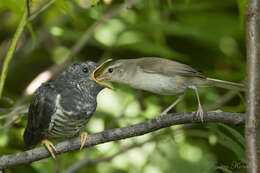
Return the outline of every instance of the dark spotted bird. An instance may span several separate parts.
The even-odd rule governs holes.
[[[28,121],[26,129],[24,133],[25,148],[31,148],[33,147],[42,141],[43,144],[53,157],[54,159],[56,150],[53,144],[47,139],[64,138],[69,138],[80,135],[80,149],[82,149],[87,138],[87,133],[81,132],[80,131],[86,124],[93,114],[97,105],[96,98],[98,94],[104,87],[93,80],[92,74],[99,64],[89,61],[85,62],[79,62],[71,66],[58,77],[56,81],[43,84],[36,92],[29,108]]]

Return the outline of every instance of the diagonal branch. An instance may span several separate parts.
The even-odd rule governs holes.
[[[154,119],[148,121],[133,125],[129,126],[105,131],[98,133],[93,134],[88,136],[88,140],[86,142],[85,147],[89,147],[108,142],[113,141],[129,138],[142,135],[164,128],[174,125],[182,124],[195,123],[202,123],[196,117],[196,112],[185,112],[187,113],[182,113],[168,114],[164,116],[158,116]],[[7,155],[0,157],[0,170],[12,167],[18,165],[22,164],[26,164],[46,158],[51,156],[43,146],[38,148],[15,154]],[[207,112],[204,112],[204,122],[219,122],[227,124],[236,125],[240,125],[244,124],[244,114],[238,113],[233,113],[217,111],[211,111]],[[80,138],[76,137],[67,141],[62,142],[55,145],[58,154],[73,151],[79,149]]]

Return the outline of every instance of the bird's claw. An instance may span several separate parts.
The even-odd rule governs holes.
[[[196,113],[196,117],[200,119],[202,123],[203,121],[204,123],[203,111],[202,107],[199,105],[198,109]]]
[[[167,114],[164,113],[162,113],[158,115],[154,118],[158,121],[160,121],[163,117],[163,116]]]
[[[50,143],[50,141],[46,139],[42,141],[42,143],[46,148],[54,159],[56,159],[54,152],[57,153],[57,151],[55,147],[52,143],[51,141]]]
[[[84,147],[87,139],[88,135],[86,132],[82,132],[81,134],[80,132],[80,150]]]

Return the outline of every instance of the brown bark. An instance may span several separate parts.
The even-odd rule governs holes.
[[[247,92],[246,97],[247,101],[246,112],[247,113],[245,130],[246,138],[246,149],[248,166],[247,167],[249,173],[260,173],[260,167],[259,138],[258,140],[259,132],[260,108],[260,0],[248,0],[247,13],[246,31],[247,47]]]

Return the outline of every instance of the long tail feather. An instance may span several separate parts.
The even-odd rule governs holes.
[[[235,89],[242,91],[245,91],[245,87],[244,84],[231,82],[227,81],[220,80],[211,78],[206,78],[206,80],[210,82],[211,85],[218,87],[232,90]]]

